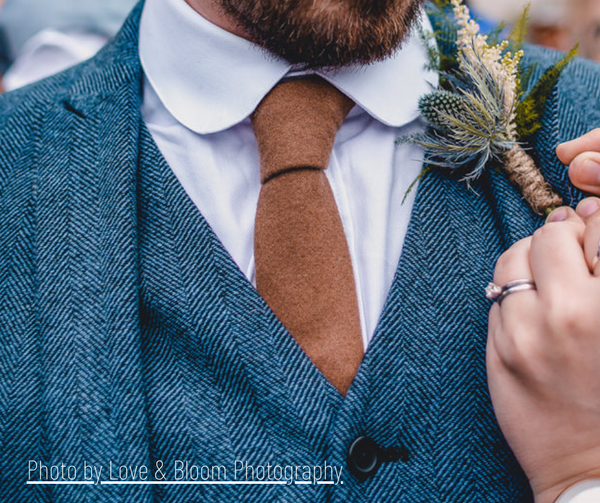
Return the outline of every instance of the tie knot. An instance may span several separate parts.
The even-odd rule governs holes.
[[[263,99],[251,117],[253,127],[258,145],[261,169],[261,184],[284,172],[302,168],[326,170],[328,166],[336,134],[348,113],[354,105],[353,101],[324,80],[318,77],[309,77],[279,84]]]

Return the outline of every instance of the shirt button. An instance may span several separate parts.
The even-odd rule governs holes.
[[[348,465],[352,474],[362,481],[376,474],[382,462],[381,450],[379,446],[370,438],[362,436],[356,439],[351,445],[348,451]]]

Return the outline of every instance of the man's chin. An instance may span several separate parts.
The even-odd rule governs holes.
[[[312,51],[314,46],[308,48],[309,50],[301,50],[301,45],[295,45],[288,48],[277,45],[265,48],[275,55],[282,58],[295,65],[300,65],[304,68],[309,69],[325,68],[330,69],[339,69],[357,66],[367,65],[382,61],[392,56],[395,52],[401,48],[404,39],[400,39],[394,46],[387,46],[378,51],[369,51],[368,53],[350,47],[337,45],[334,47],[324,47],[319,51]]]
[[[347,5],[344,10],[337,4],[331,9],[324,8],[315,0],[308,9],[300,7],[302,3],[291,5],[283,0],[255,0],[253,4],[247,0],[220,0],[244,31],[249,34],[249,38],[262,47],[294,64],[302,64],[312,68],[321,67],[336,68],[369,64],[386,59],[396,52],[410,33],[413,25],[418,18],[423,0],[393,0],[379,4],[365,3],[365,8],[355,5]]]

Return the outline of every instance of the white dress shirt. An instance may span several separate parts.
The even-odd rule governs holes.
[[[105,45],[109,37],[105,35],[75,31],[58,31],[54,29],[46,29],[33,36],[23,47],[19,54],[2,79],[3,87],[7,92],[29,84],[63,70],[91,57]]]
[[[260,187],[258,151],[249,116],[264,97],[281,79],[306,73],[248,41],[219,28],[202,17],[183,0],[147,0],[143,10],[140,32],[140,55],[145,75],[142,114],[155,142],[185,190],[246,277],[255,285],[253,245],[254,222]],[[426,53],[416,30],[401,50],[384,62],[332,71],[316,71],[357,103],[340,129],[326,174],[333,190],[348,242],[353,265],[365,348],[372,337],[383,309],[398,263],[413,204],[414,190],[402,205],[405,193],[422,169],[422,151],[413,145],[395,145],[397,137],[422,127],[419,122],[418,99],[437,83],[437,75],[426,70]],[[428,27],[429,20],[423,15],[421,22]]]

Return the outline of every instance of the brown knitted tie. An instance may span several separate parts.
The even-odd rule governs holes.
[[[255,256],[257,289],[273,311],[313,362],[341,394],[345,395],[355,375],[363,355],[361,328],[351,259],[341,220],[332,191],[324,171],[328,166],[336,133],[354,103],[331,85],[318,77],[280,83],[265,97],[251,117],[258,144],[261,168],[261,187],[255,225]]]

